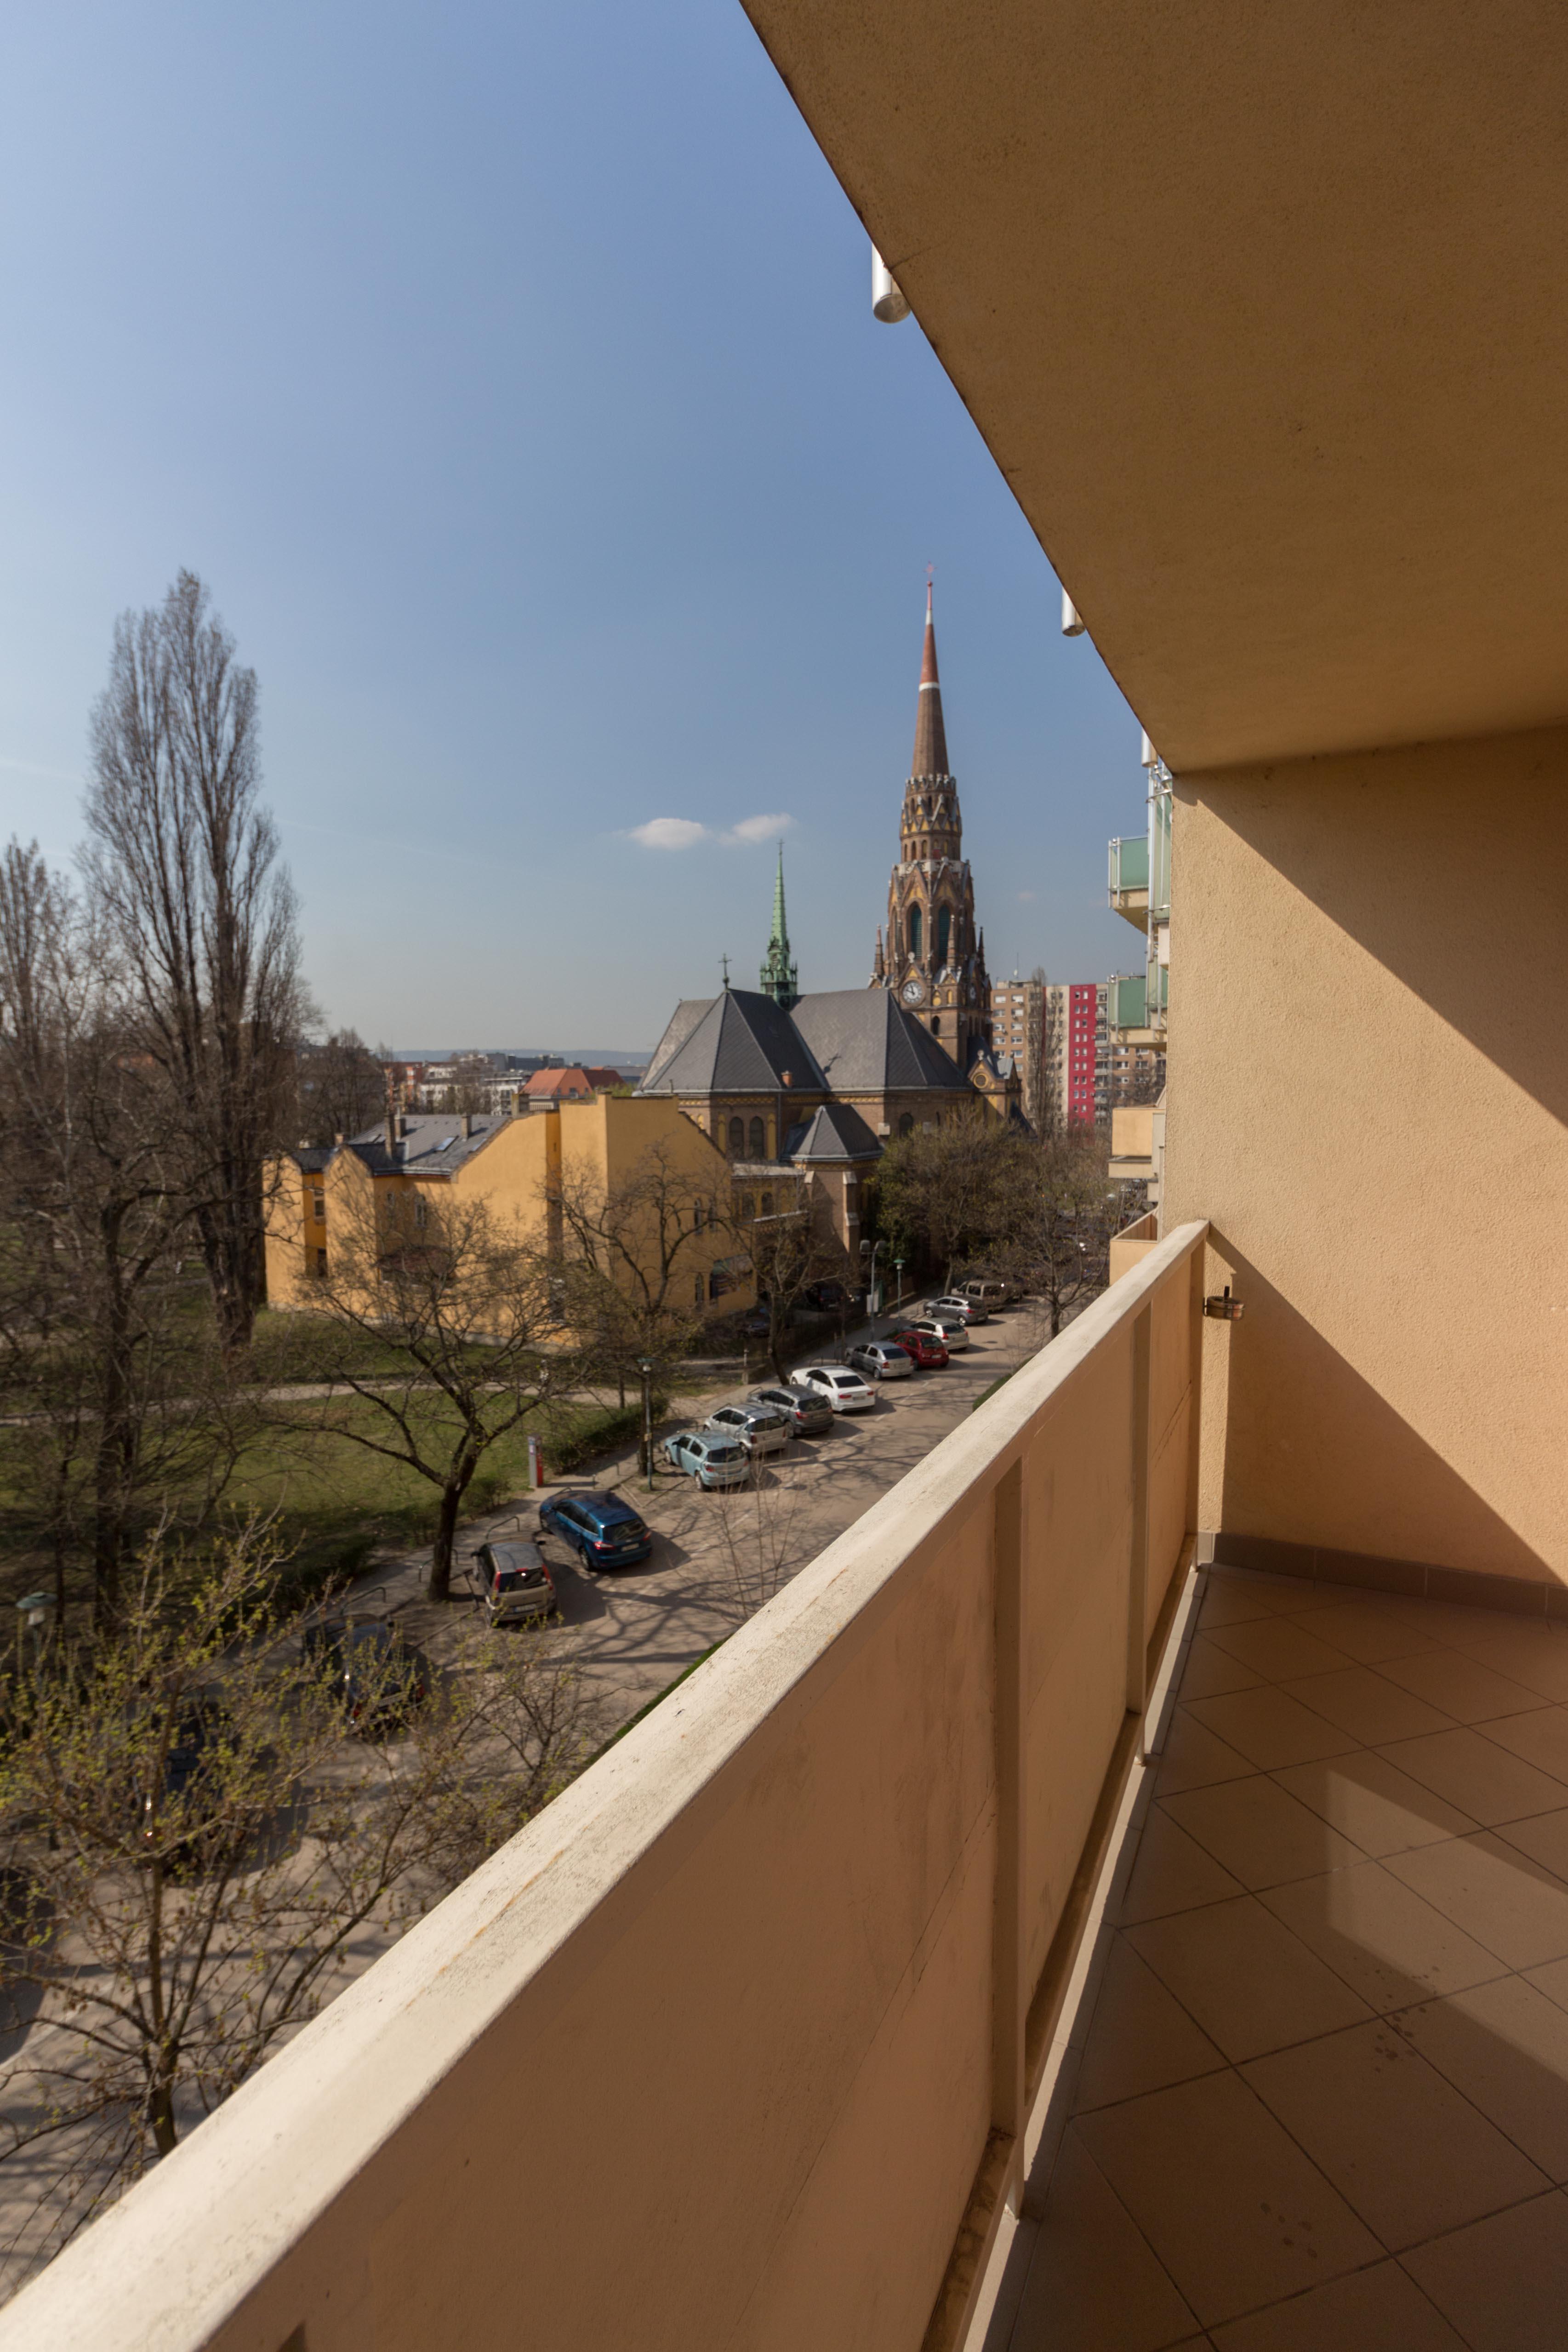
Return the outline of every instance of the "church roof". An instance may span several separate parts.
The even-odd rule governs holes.
[[[911,778],[945,777],[950,773],[935,645],[931,591],[929,584],[921,682],[918,696],[916,730],[910,772]]]
[[[882,1146],[866,1120],[850,1104],[830,1103],[820,1107],[807,1122],[790,1130],[782,1156],[786,1161],[807,1163],[858,1161],[880,1155]]]
[[[803,1091],[827,1091],[828,1082],[794,1019],[761,992],[729,990],[712,1000],[681,1002],[676,1011],[638,1090],[644,1093],[661,1091],[697,1093],[775,1091],[787,1082]]]
[[[963,1090],[967,1082],[957,1063],[888,989],[873,987],[808,994],[798,1002],[792,1018],[825,1075],[827,1088],[837,1095],[870,1091]]]

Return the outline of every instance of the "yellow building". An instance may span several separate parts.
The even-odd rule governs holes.
[[[672,1310],[721,1313],[751,1304],[754,1296],[743,1246],[735,1237],[731,1163],[691,1118],[668,1099],[600,1095],[585,1100],[555,1102],[519,1116],[393,1114],[380,1126],[324,1150],[304,1148],[283,1155],[268,1168],[266,1244],[267,1298],[275,1308],[310,1308],[316,1282],[330,1266],[334,1234],[368,1211],[381,1225],[396,1214],[417,1230],[427,1202],[482,1200],[542,1250],[561,1244],[563,1194],[594,1208],[611,1202],[641,1205],[651,1261],[661,1245],[653,1229],[661,1210],[683,1227],[668,1298]]]

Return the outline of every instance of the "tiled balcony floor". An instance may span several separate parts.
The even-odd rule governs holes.
[[[1568,2344],[1568,1634],[1515,1616],[1213,1570],[1166,1718],[1163,1752],[1132,1818],[985,2352],[1136,2352],[1210,2344],[1223,2352],[1525,2352]]]

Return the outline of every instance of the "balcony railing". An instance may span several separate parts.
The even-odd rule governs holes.
[[[0,2346],[188,2352],[429,2352],[432,2346],[811,2346],[814,2352],[911,2352],[956,2341],[1004,2202],[1021,2177],[1025,2118],[1045,2066],[1098,1856],[1139,1737],[1151,1666],[1195,1517],[1203,1240],[1194,1223],[1157,1245],[500,1853],[404,1938],[0,2315]]]

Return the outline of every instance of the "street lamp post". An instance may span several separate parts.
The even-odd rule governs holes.
[[[901,1279],[904,1262],[901,1257],[894,1259],[896,1280],[895,1316],[901,1310],[902,1284]]]
[[[879,1302],[877,1286],[877,1258],[885,1243],[880,1238],[874,1244],[862,1240],[860,1244],[861,1258],[868,1260],[868,1315],[873,1321],[879,1311]]]
[[[645,1355],[637,1359],[637,1367],[642,1381],[643,1405],[643,1453],[647,1490],[652,1492],[654,1485],[652,1416],[651,1408],[651,1380],[655,1366],[652,1359]]]

